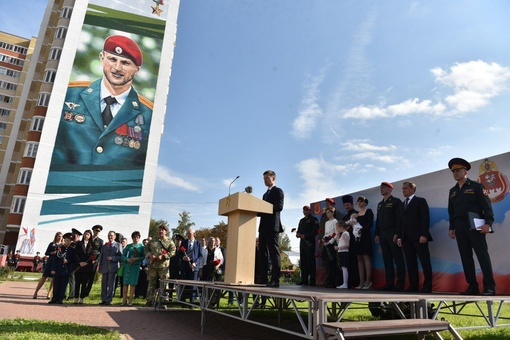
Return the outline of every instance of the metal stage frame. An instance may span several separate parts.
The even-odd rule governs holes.
[[[290,285],[284,284],[277,288],[269,288],[262,285],[237,285],[214,282],[171,279],[161,281],[160,289],[156,294],[155,309],[161,310],[165,301],[181,304],[193,308],[199,308],[201,313],[200,332],[204,334],[207,312],[215,313],[307,339],[319,339],[318,326],[332,320],[340,322],[348,309],[359,303],[383,302],[388,306],[402,319],[448,319],[446,314],[454,314],[467,317],[479,317],[484,320],[483,324],[467,327],[452,324],[450,330],[456,339],[462,339],[456,331],[483,328],[510,327],[510,313],[503,314],[503,307],[510,302],[510,296],[465,296],[457,294],[431,293],[432,294],[387,292],[374,290],[333,290],[328,288]],[[263,300],[267,302],[266,309],[276,311],[276,316],[270,320],[257,320],[257,311]],[[182,300],[190,291],[190,287],[195,287],[199,300],[197,304]],[[226,299],[230,292],[233,296],[234,302],[231,308],[218,308],[219,300]],[[463,314],[464,308],[469,304],[476,304],[479,315]],[[282,319],[283,311],[292,312],[295,319],[292,323]],[[167,285],[173,286],[168,295]],[[431,314],[429,304],[434,304]]]

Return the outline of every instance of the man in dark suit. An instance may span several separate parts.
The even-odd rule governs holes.
[[[102,274],[101,293],[101,301],[100,305],[110,305],[113,298],[115,286],[115,281],[120,259],[121,261],[122,254],[120,250],[121,244],[115,241],[116,234],[113,230],[108,233],[108,241],[102,247],[99,262],[99,269]]]
[[[181,247],[185,247],[185,254],[179,254],[182,256],[180,264],[181,279],[198,281],[199,277],[199,271],[201,270],[202,254],[202,247],[201,243],[195,237],[195,232],[193,229],[189,229],[186,234],[187,235],[187,239],[183,241]],[[190,302],[194,302],[197,295],[197,288],[193,286]]]
[[[399,247],[403,247],[406,262],[410,285],[407,292],[415,292],[430,293],[432,290],[432,269],[428,244],[432,239],[429,230],[430,220],[428,202],[423,198],[415,196],[416,184],[412,182],[403,182],[402,191],[405,199],[399,210],[399,217],[397,220],[397,243]],[[419,258],[423,270],[424,278],[423,288],[419,291],[419,275],[417,257]]]
[[[264,183],[268,188],[267,192],[263,196],[263,200],[273,204],[273,214],[263,213],[260,214],[259,234],[259,246],[262,251],[259,251],[260,259],[260,264],[262,272],[262,283],[266,283],[267,287],[279,287],[279,282],[281,266],[279,248],[279,233],[283,232],[282,222],[281,224],[280,214],[283,209],[284,203],[284,195],[283,190],[275,186],[276,178],[275,171],[268,170],[263,173]],[[267,255],[269,254],[272,268],[271,280],[267,283],[268,263]]]

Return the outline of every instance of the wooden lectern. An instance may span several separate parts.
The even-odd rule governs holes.
[[[238,192],[221,199],[219,202],[219,215],[228,216],[228,226],[225,275],[224,282],[228,284],[254,284],[256,238],[257,228],[256,221],[257,213],[273,213],[273,205],[250,194],[242,192]]]

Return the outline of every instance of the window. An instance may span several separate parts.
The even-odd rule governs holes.
[[[18,184],[26,184],[26,185],[30,184],[31,177],[32,173],[32,169],[28,168],[21,168],[19,172],[17,183]]]
[[[36,116],[35,115],[32,119],[30,130],[31,131],[42,131],[42,130],[44,123],[44,117]]]
[[[0,75],[4,75],[9,76],[15,78],[20,78],[21,74],[21,72],[8,69],[4,67],[0,67]]]
[[[0,61],[14,65],[23,66],[24,64],[24,60],[12,57],[7,55],[1,54],[0,55]]]
[[[40,106],[47,107],[50,99],[50,93],[40,93],[39,96],[37,104],[37,106]]]
[[[71,17],[72,11],[72,7],[63,7],[60,16],[60,18],[65,18],[69,19]]]
[[[2,95],[0,93],[0,102],[8,103],[12,103],[12,99],[14,98],[8,96]]]
[[[59,60],[63,49],[55,47],[50,50],[49,59],[50,60]]]
[[[24,47],[10,44],[5,42],[0,42],[0,49],[3,49],[13,51],[22,54],[27,54],[28,49]]]
[[[37,154],[38,146],[38,142],[27,142],[26,144],[24,157],[30,157],[35,158]]]
[[[10,110],[6,109],[0,108],[0,116],[4,116],[8,117],[10,114]]]
[[[18,196],[14,196],[13,198],[13,202],[11,208],[11,213],[17,213],[22,214],[24,210],[26,199],[26,197]]]
[[[67,29],[66,27],[58,27],[55,32],[55,39],[65,39],[66,35]]]
[[[6,130],[7,124],[4,122],[0,122],[0,131]]]
[[[44,80],[42,81],[49,83],[54,83],[56,72],[55,70],[49,70],[45,71]]]
[[[17,88],[17,85],[15,84],[3,81],[0,81],[0,88],[8,90],[13,90],[14,92]]]

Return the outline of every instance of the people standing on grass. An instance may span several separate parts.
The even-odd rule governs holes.
[[[114,295],[115,281],[119,264],[122,254],[120,250],[121,244],[115,241],[116,234],[113,230],[108,233],[108,241],[102,246],[99,262],[99,269],[102,274],[101,291],[101,300],[100,305],[110,305]]]
[[[77,242],[75,247],[78,260],[79,267],[75,272],[75,293],[74,304],[83,304],[83,300],[88,294],[87,287],[90,277],[93,272],[92,258],[91,257],[93,248],[93,244],[91,240],[92,234],[92,230],[86,230],[83,234],[83,239]]]
[[[54,291],[52,299],[48,302],[51,304],[62,304],[64,299],[70,276],[77,261],[75,248],[71,247],[72,239],[73,238],[71,233],[66,233],[63,237],[64,243],[57,246],[56,255],[51,267],[51,273],[54,277]]]

